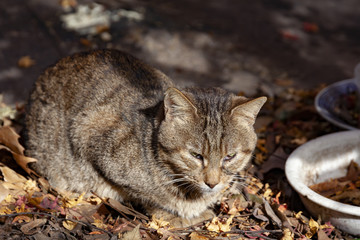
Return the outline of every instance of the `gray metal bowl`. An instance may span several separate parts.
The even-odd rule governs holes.
[[[336,103],[341,96],[348,94],[355,91],[359,91],[355,79],[347,79],[330,85],[322,90],[318,93],[315,99],[315,106],[318,113],[324,118],[335,125],[345,129],[352,130],[357,130],[359,129],[347,123],[337,116],[334,112],[334,110]]]

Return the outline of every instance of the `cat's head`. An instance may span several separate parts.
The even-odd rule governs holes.
[[[158,140],[159,144],[159,160],[163,162],[173,179],[171,183],[177,185],[187,198],[195,198],[209,194],[216,194],[229,186],[237,178],[239,173],[250,161],[257,139],[253,126],[256,117],[260,109],[266,101],[266,97],[262,97],[252,100],[238,96],[218,88],[200,89],[192,88],[181,91],[175,88],[170,88],[165,92],[164,105],[165,117],[160,126]]]

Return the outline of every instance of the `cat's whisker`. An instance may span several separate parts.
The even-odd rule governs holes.
[[[179,188],[187,185],[188,186],[184,188],[186,189],[189,185],[192,185],[188,182],[181,184],[177,186]]]
[[[181,180],[175,179],[177,180],[171,180],[173,181],[166,182],[163,184],[164,186],[167,185],[172,185],[176,183],[187,182],[187,180]]]
[[[240,180],[238,181],[243,181],[247,180],[247,178],[239,176],[233,176],[233,179]]]
[[[180,176],[184,176],[184,177],[187,175],[183,174],[168,174],[168,176],[173,177]]]

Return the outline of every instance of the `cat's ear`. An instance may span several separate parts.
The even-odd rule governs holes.
[[[266,97],[260,97],[249,101],[240,103],[239,105],[235,105],[231,111],[230,116],[231,114],[231,117],[241,121],[245,120],[249,122],[252,126],[255,122],[256,117],[262,106],[263,106],[267,99]]]
[[[165,120],[172,120],[174,119],[179,120],[185,122],[192,120],[197,114],[197,110],[193,103],[191,102],[189,98],[184,95],[181,91],[175,88],[169,88],[165,93],[164,101],[165,115]]]

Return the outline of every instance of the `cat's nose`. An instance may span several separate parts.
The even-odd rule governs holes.
[[[208,183],[206,182],[204,183],[212,189],[218,184],[216,183]]]

